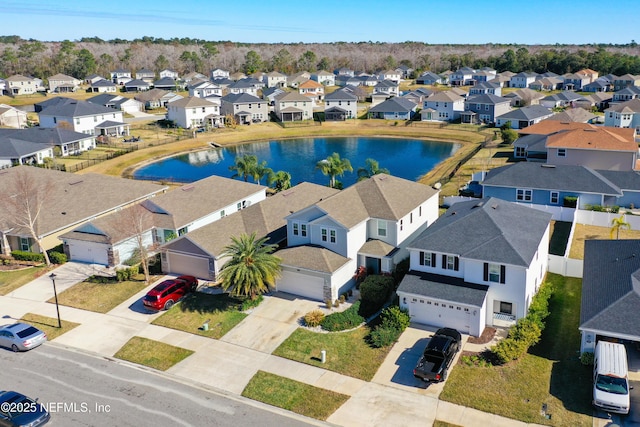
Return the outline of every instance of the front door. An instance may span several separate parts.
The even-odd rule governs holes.
[[[381,259],[369,257],[366,257],[365,264],[366,269],[369,274],[380,274],[381,270]]]

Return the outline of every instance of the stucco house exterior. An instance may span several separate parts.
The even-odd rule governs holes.
[[[439,327],[450,327],[473,336],[479,336],[486,326],[510,326],[526,314],[532,299],[542,282],[547,271],[549,236],[551,214],[521,206],[494,197],[455,203],[408,246],[410,257],[410,272],[404,277],[397,290],[401,308],[407,309],[413,322]]]

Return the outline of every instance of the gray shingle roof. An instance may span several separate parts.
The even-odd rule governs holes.
[[[492,94],[488,94],[480,94],[469,96],[466,101],[466,103],[471,104],[479,103],[480,104],[489,104],[493,105],[503,103],[510,103],[510,99],[499,96]]]
[[[584,265],[581,301],[580,328],[634,336],[640,338],[640,240],[585,240]]]
[[[549,116],[549,115],[553,114],[550,109],[540,105],[532,105],[516,109],[499,116],[495,119],[505,119],[517,121],[522,120],[527,121]]]
[[[246,93],[240,93],[236,94],[229,94],[221,98],[222,102],[239,103],[248,103],[263,102],[265,101],[253,95]]]
[[[483,306],[489,286],[485,285],[474,284],[466,282],[461,278],[411,271],[403,277],[403,279],[397,290],[399,292],[409,293],[440,300],[474,306],[480,308]]]
[[[483,185],[494,186],[569,191],[621,196],[621,190],[597,171],[584,166],[566,165],[547,165],[535,162],[520,162],[497,168],[488,172],[482,183]]]
[[[522,266],[529,266],[549,225],[552,215],[547,213],[494,198],[487,198],[466,202],[460,202],[453,205],[417,238],[410,246],[414,249],[456,254],[464,258]]]
[[[82,117],[83,116],[99,115],[104,114],[112,114],[120,111],[111,108],[85,101],[77,100],[68,100],[58,104],[49,106],[43,109],[40,114],[44,116]]]
[[[416,104],[406,99],[398,97],[393,97],[371,108],[369,111],[372,112],[388,113],[397,112],[406,113],[415,110]]]

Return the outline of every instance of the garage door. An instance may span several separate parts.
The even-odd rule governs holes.
[[[167,252],[168,267],[169,271],[164,272],[179,275],[192,275],[201,279],[209,280],[209,259],[190,255],[181,254],[173,252]]]
[[[469,333],[470,329],[471,315],[471,310],[470,308],[444,302],[429,300],[416,297],[409,297],[409,311],[413,322],[439,327],[448,327],[456,329],[463,333]]]
[[[277,282],[277,290],[283,292],[289,293],[311,299],[320,301],[324,301],[324,294],[323,290],[324,284],[324,278],[305,275],[300,273],[283,270],[280,278]]]
[[[108,251],[107,253],[108,246],[103,244],[73,240],[68,240],[67,242],[71,261],[95,264],[108,265]]]

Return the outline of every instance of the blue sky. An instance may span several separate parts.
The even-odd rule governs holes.
[[[106,40],[115,38],[132,39],[147,36],[167,38],[186,37],[215,41],[226,40],[239,42],[290,43],[379,41],[384,42],[418,41],[433,44],[449,43],[456,44],[511,43],[522,44],[570,44],[607,43],[622,44],[640,40],[637,22],[639,7],[637,0],[603,1],[584,0],[578,1],[535,0],[527,2],[500,0],[415,1],[345,0],[327,0],[315,2],[307,0],[246,0],[236,1],[214,0],[112,0],[108,1],[48,0],[2,0],[0,35],[13,35],[45,41],[77,40],[83,37],[97,36]]]

